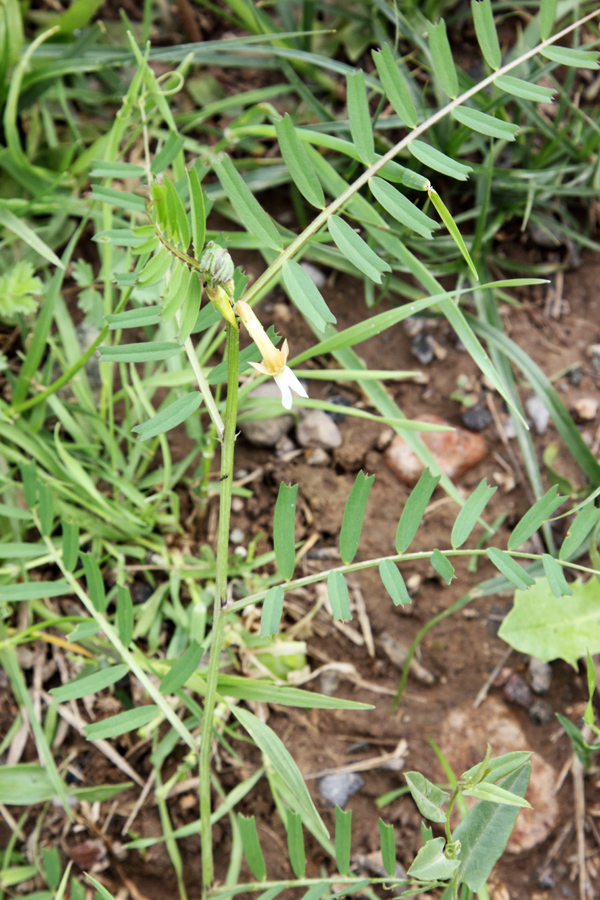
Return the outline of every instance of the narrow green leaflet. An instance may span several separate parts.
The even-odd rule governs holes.
[[[471,533],[487,504],[497,489],[496,487],[490,488],[484,478],[469,498],[459,513],[453,527],[451,537],[451,541],[453,548],[457,549],[463,545]]]
[[[463,789],[463,795],[473,797],[477,799],[523,808],[531,808],[531,804],[523,798],[495,784],[487,783],[484,782],[477,786],[469,789]]]
[[[510,551],[518,548],[534,534],[544,522],[548,520],[556,510],[564,503],[567,498],[558,494],[558,487],[555,485],[531,507],[514,529],[509,538],[507,546]]]
[[[396,872],[396,853],[394,827],[392,824],[386,824],[380,817],[378,823],[380,838],[382,861],[386,874],[390,877],[394,877]]]
[[[431,472],[427,467],[421,476],[417,484],[413,489],[406,503],[400,518],[396,535],[396,549],[399,554],[405,553],[413,539],[417,531],[434,490],[440,480],[440,475],[433,476]]]
[[[283,610],[284,598],[284,592],[282,586],[278,585],[273,587],[267,592],[262,605],[260,635],[262,637],[271,636],[278,633]]]
[[[146,175],[144,167],[134,164],[122,161],[98,160],[94,160],[90,162],[93,167],[91,172],[89,173],[91,177],[112,178],[142,178]]]
[[[185,251],[189,246],[191,237],[188,219],[183,203],[173,183],[170,178],[166,178],[163,182],[165,189],[165,195],[168,223],[169,225],[168,232],[174,242],[180,244]]]
[[[361,711],[374,708],[370,705],[321,694],[296,688],[277,685],[264,679],[251,679],[239,676],[220,675],[218,681],[218,692],[225,696],[238,699],[277,704],[299,708],[346,709]],[[191,686],[200,692],[205,689],[205,683],[199,679],[191,682]]]
[[[274,514],[273,536],[275,556],[278,568],[282,578],[287,581],[292,578],[295,566],[295,514],[298,485],[288,486],[281,482]]]
[[[7,805],[27,806],[50,800],[57,794],[50,776],[45,767],[35,764],[19,764],[10,766],[6,765],[0,766],[0,803]]]
[[[95,185],[92,189],[93,198],[100,201],[105,202],[115,207],[141,213],[145,212],[146,202],[142,196],[121,190]]]
[[[238,816],[238,821],[244,854],[250,869],[255,878],[260,881],[264,880],[267,874],[266,867],[257,831],[255,817],[254,815],[247,817],[239,813]]]
[[[192,168],[187,174],[190,197],[190,214],[193,248],[195,257],[199,259],[203,249],[205,241],[206,229],[206,214],[204,202],[204,197],[199,176],[196,169]]]
[[[428,195],[441,218],[469,267],[476,280],[479,280],[479,276],[460,232],[450,213],[439,195],[435,190],[431,189],[428,193]]]
[[[553,45],[541,49],[540,54],[550,60],[566,66],[580,68],[585,68],[594,70],[598,70],[598,51],[589,51]]]
[[[348,114],[352,139],[358,153],[363,163],[368,166],[373,162],[375,152],[371,118],[370,117],[363,71],[360,69],[348,75],[346,81]]]
[[[309,823],[318,837],[328,839],[329,835],[326,827],[315,807],[302,776],[295,762],[281,740],[270,727],[244,708],[232,705],[231,710],[234,715],[250,735],[261,751],[270,761],[286,785],[295,801],[296,807],[295,811],[301,814],[305,822]]]
[[[500,67],[502,61],[500,48],[492,11],[491,0],[471,0],[471,10],[477,39],[485,60],[491,69],[496,70]]]
[[[9,210],[0,202],[0,225],[15,234],[41,256],[53,265],[60,269],[64,269],[64,265],[56,255],[38,236],[24,221]]]
[[[390,46],[385,42],[381,51],[373,51],[372,55],[380,81],[389,100],[397,114],[408,127],[413,128],[418,124],[417,112],[413,100],[402,75],[394,58]]]
[[[346,221],[336,216],[331,216],[328,222],[328,227],[334,242],[340,251],[353,265],[374,282],[381,283],[382,274],[391,271],[389,264],[380,258],[352,228]]]
[[[40,483],[38,489],[40,528],[41,534],[45,537],[49,537],[52,533],[54,517],[54,506],[52,489],[49,485]]]
[[[176,261],[172,267],[168,277],[168,282],[166,291],[163,298],[164,306],[162,313],[163,320],[167,321],[175,316],[181,309],[187,297],[189,286],[191,279],[194,274],[183,262]],[[211,304],[210,309],[214,308]]]
[[[36,581],[2,586],[1,591],[2,600],[5,602],[14,602],[34,600],[62,596],[73,592],[70,586],[66,581],[40,582]]]
[[[172,257],[169,251],[165,248],[161,246],[160,248],[144,267],[137,273],[136,283],[142,287],[148,287],[162,281],[172,264]]]
[[[385,588],[396,606],[403,606],[412,602],[401,574],[396,564],[392,560],[386,559],[379,564],[379,571],[380,577]]]
[[[70,572],[74,571],[79,555],[79,526],[75,522],[63,521],[62,526],[62,550],[63,564],[66,570]]]
[[[368,498],[375,476],[365,476],[362,470],[358,473],[347,501],[344,512],[340,534],[339,543],[342,561],[347,565],[352,562],[358,549]]]
[[[297,262],[287,261],[282,265],[282,276],[284,284],[292,300],[304,316],[320,331],[324,331],[327,323],[335,324],[336,320],[319,291],[307,272]]]
[[[552,32],[556,15],[557,0],[540,0],[540,33],[541,39],[545,41],[549,37]]]
[[[454,831],[452,838],[461,842],[459,879],[465,883],[474,892],[480,891],[485,885],[497,861],[503,853],[519,813],[519,807],[483,801],[474,806]],[[500,784],[502,788],[523,797],[528,786],[531,769],[531,764],[527,762],[524,766],[504,779]]]
[[[273,221],[263,209],[235,168],[229,157],[225,157],[220,161],[214,164],[214,168],[218,178],[233,207],[242,220],[249,232],[258,238],[271,249],[278,251],[282,250],[282,240]]]
[[[110,330],[143,327],[158,324],[161,319],[162,308],[159,306],[149,306],[128,310],[121,313],[106,316],[105,318]]]
[[[435,148],[419,140],[414,140],[408,146],[409,152],[417,159],[425,165],[441,173],[462,181],[467,180],[469,174],[472,170],[471,167],[458,162]]]
[[[388,213],[399,222],[427,239],[432,239],[432,230],[439,228],[438,223],[424,213],[399,191],[381,178],[374,177],[369,180],[369,186],[374,196]]]
[[[117,625],[119,638],[127,649],[132,641],[134,621],[133,604],[129,590],[124,585],[117,585]]]
[[[275,123],[276,134],[282,155],[290,175],[299,191],[309,203],[319,209],[325,207],[325,199],[322,187],[317,177],[305,147],[297,133],[290,116],[287,112],[283,118]]]
[[[541,556],[545,574],[548,580],[549,585],[555,597],[557,598],[568,595],[574,594],[565,577],[563,567],[549,554],[545,553]]]
[[[154,157],[151,164],[151,170],[153,175],[157,175],[164,171],[175,159],[177,155],[183,147],[185,142],[184,137],[172,131],[163,146]]]
[[[436,25],[428,24],[428,32],[431,55],[432,67],[442,89],[451,100],[457,97],[459,89],[457,75],[448,38],[444,19],[440,19]]]
[[[449,801],[450,795],[424,777],[420,772],[406,772],[404,774],[413,799],[421,814],[430,821],[439,822],[445,822],[445,814],[442,806]]]
[[[569,559],[577,550],[583,542],[590,534],[594,527],[600,519],[600,508],[596,507],[593,501],[589,501],[579,511],[571,523],[564,541],[560,549],[559,554],[559,559]]]
[[[531,751],[511,751],[500,756],[489,759],[486,767],[489,771],[483,780],[486,782],[495,782],[520,769],[522,765],[530,759],[531,755]],[[466,780],[474,778],[480,768],[481,762],[464,772],[462,777]]]
[[[506,553],[496,548],[487,548],[486,554],[499,571],[516,587],[521,590],[525,590],[534,584],[534,580],[524,569],[519,563]]]
[[[448,859],[445,855],[445,839],[441,836],[427,842],[419,851],[417,856],[408,870],[408,875],[420,881],[432,881],[449,879],[459,866],[459,859]]]
[[[201,394],[197,391],[186,393],[146,422],[133,427],[132,431],[136,432],[142,441],[147,440],[172,429],[183,422],[199,408],[202,400]]]
[[[336,824],[335,833],[335,854],[338,871],[343,875],[347,875],[350,867],[351,841],[351,832],[352,810],[344,811],[337,805],[335,810],[335,820]]]
[[[479,110],[467,107],[460,107],[452,111],[453,118],[470,129],[484,135],[503,140],[511,141],[515,140],[516,135],[520,127]],[[474,0],[476,4],[480,0]]]
[[[157,341],[148,343],[134,343],[111,347],[100,347],[100,354],[103,361],[123,363],[133,363],[155,361],[168,359],[182,352],[182,347],[176,342],[161,342]]]
[[[554,88],[549,88],[530,83],[516,77],[507,75],[503,75],[494,79],[494,84],[502,90],[514,96],[536,102],[550,102],[555,94]]]
[[[94,607],[99,612],[104,613],[107,606],[107,598],[103,578],[96,557],[91,553],[82,553],[81,558],[83,565],[88,593]]]
[[[94,694],[114,684],[126,675],[130,669],[122,663],[96,672],[81,678],[75,679],[60,687],[54,688],[49,691],[57,701],[62,702],[77,699]]]
[[[349,620],[352,618],[350,610],[350,604],[347,584],[343,574],[337,571],[331,571],[327,579],[327,592],[334,619],[339,620]]]
[[[88,740],[93,740],[116,737],[142,727],[154,719],[160,712],[158,707],[152,704],[135,708],[94,723],[89,724],[84,727]]]
[[[294,873],[297,878],[303,878],[305,874],[306,862],[304,840],[301,815],[291,810],[287,810],[287,816],[286,825],[288,848],[291,866]]]
[[[41,542],[32,543],[18,542],[0,542],[0,559],[26,559],[44,555],[47,549],[45,543]]]
[[[447,585],[449,585],[455,576],[454,568],[447,558],[437,549],[435,549],[430,556],[430,562],[435,571],[443,578]]]
[[[183,686],[189,678],[197,669],[204,651],[202,647],[195,641],[192,642],[183,655],[175,663],[163,678],[160,683],[159,690],[162,695],[173,694]]]
[[[202,290],[202,284],[199,276],[196,272],[192,272],[190,276],[189,285],[181,311],[180,328],[178,339],[180,344],[184,344],[192,332],[197,320],[201,304]]]

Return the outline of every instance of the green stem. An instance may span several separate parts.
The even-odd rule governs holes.
[[[234,453],[236,429],[239,357],[239,332],[227,322],[227,345],[228,379],[225,415],[225,426],[221,456],[220,500],[216,571],[216,584],[210,657],[206,681],[206,690],[200,748],[199,770],[203,897],[213,883],[214,875],[211,823],[210,756],[213,717],[217,694],[217,687],[221,650],[223,643],[226,617],[222,609],[227,600],[228,560]]]

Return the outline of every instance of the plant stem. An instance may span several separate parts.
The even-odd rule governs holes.
[[[220,504],[216,570],[216,582],[209,666],[206,681],[206,690],[200,748],[199,770],[203,898],[212,884],[214,872],[211,825],[210,756],[213,718],[217,692],[217,684],[226,617],[222,610],[227,598],[228,559],[234,452],[236,427],[239,356],[239,332],[227,322],[227,348],[228,378],[224,433],[221,454]]]

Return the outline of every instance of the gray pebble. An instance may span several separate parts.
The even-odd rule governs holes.
[[[359,774],[350,772],[341,772],[324,776],[318,780],[318,789],[323,799],[333,807],[338,806],[343,809],[346,805],[349,799],[362,788],[364,784],[364,780]]]
[[[298,445],[305,447],[320,447],[326,449],[334,449],[341,446],[343,439],[338,427],[330,416],[321,409],[312,409],[305,415],[297,426],[296,433]]]
[[[537,694],[541,694],[545,693],[549,690],[552,680],[552,670],[549,662],[543,662],[535,657],[531,657],[528,666],[528,679],[531,689]]]
[[[244,532],[239,528],[234,528],[230,534],[230,542],[234,544],[240,544],[244,539]]]
[[[252,444],[256,446],[273,447],[284,437],[291,428],[294,422],[293,416],[284,412],[280,415],[271,413],[267,418],[248,421],[239,421],[239,428],[244,437]],[[250,397],[276,397],[281,398],[281,393],[274,380],[270,379],[259,385],[250,392]]]
[[[525,406],[529,417],[537,434],[542,436],[546,431],[550,418],[550,413],[543,401],[536,395],[531,395],[527,400]]]
[[[465,410],[461,415],[461,419],[466,428],[472,431],[481,432],[493,422],[493,418],[489,410],[481,404],[478,404]]]
[[[435,358],[435,352],[433,344],[429,335],[425,332],[419,332],[411,343],[411,351],[422,365],[429,365]]]
[[[530,718],[535,724],[542,725],[548,725],[554,718],[554,714],[551,706],[547,701],[540,699],[535,699],[529,708],[529,714]]]

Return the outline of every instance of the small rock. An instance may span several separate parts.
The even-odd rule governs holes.
[[[588,346],[587,350],[587,354],[591,361],[595,374],[600,374],[600,344],[593,344]]]
[[[302,261],[300,265],[309,276],[317,288],[321,288],[325,286],[327,281],[327,278],[323,271],[309,262]]]
[[[402,323],[402,327],[407,336],[413,338],[421,332],[425,326],[423,320],[417,317],[411,316],[405,319]]]
[[[380,433],[377,439],[376,448],[377,450],[381,451],[385,450],[392,440],[395,433],[393,429],[389,427],[385,427]]]
[[[528,667],[528,679],[531,689],[537,694],[542,694],[549,691],[552,680],[552,669],[549,663],[543,661],[531,656]]]
[[[574,409],[576,416],[579,421],[585,422],[594,420],[598,414],[599,403],[597,399],[588,397],[586,398],[582,398],[574,403]]]
[[[533,701],[533,697],[530,688],[522,677],[513,671],[509,676],[504,685],[503,690],[504,697],[510,702],[520,706],[528,710]]]
[[[429,365],[436,357],[434,346],[430,337],[426,332],[419,332],[414,338],[411,344],[411,351],[422,365]]]
[[[294,442],[287,436],[283,436],[277,443],[275,453],[276,458],[283,458],[288,454],[292,453],[296,450],[296,446]]]
[[[451,479],[457,478],[484,458],[487,453],[487,444],[482,436],[458,427],[451,432],[418,432],[421,438],[433,456],[437,465]],[[401,436],[396,435],[385,452],[385,462],[401,482],[410,486],[414,486],[424,470],[424,466]],[[420,417],[421,421],[448,426],[450,423],[435,415],[424,414]]]
[[[323,799],[333,807],[338,806],[343,809],[346,805],[349,799],[364,786],[364,780],[359,774],[350,772],[341,772],[324,776],[317,781],[318,789]]]
[[[554,713],[552,708],[548,702],[540,699],[535,699],[529,708],[529,715],[531,720],[538,725],[548,725],[554,718]]]
[[[244,509],[244,502],[241,497],[233,496],[231,503],[231,509],[233,513],[241,513]]]
[[[246,439],[255,446],[274,447],[287,433],[293,425],[294,419],[292,415],[285,413],[281,415],[271,415],[267,418],[248,421],[239,421],[239,429]],[[269,380],[259,385],[250,392],[250,397],[281,397],[279,389],[273,379]]]
[[[348,408],[352,405],[351,401],[346,397],[338,394],[334,394],[329,398],[329,402],[340,407],[344,407]],[[329,412],[328,414],[336,424],[346,419],[346,414],[341,411],[339,412]]]
[[[307,450],[307,461],[310,466],[327,466],[330,462],[330,456],[323,448],[319,447]]]
[[[242,529],[238,528],[234,528],[230,534],[230,542],[234,544],[240,544],[244,539],[245,534]]]
[[[320,693],[324,694],[327,696],[334,696],[339,686],[340,678],[337,671],[328,669],[319,675],[319,687]]]
[[[581,365],[577,365],[569,371],[569,380],[572,386],[579,386],[583,378],[583,369]]]
[[[326,449],[334,449],[341,446],[343,439],[341,433],[332,418],[321,409],[313,409],[306,414],[297,426],[296,433],[297,440],[300,446],[313,448],[320,447]]]
[[[537,434],[542,435],[546,432],[550,418],[550,413],[543,401],[536,395],[531,395],[526,401],[525,405],[529,417]]]
[[[492,423],[493,419],[492,415],[488,409],[481,404],[477,404],[461,412],[461,419],[466,428],[475,432],[481,432]]]

